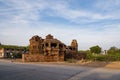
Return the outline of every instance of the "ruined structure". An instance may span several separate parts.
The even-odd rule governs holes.
[[[77,39],[76,41],[75,39],[73,40],[72,41],[70,46],[66,46],[66,53],[77,53],[78,49]]]
[[[63,43],[57,39],[56,39],[50,34],[48,34],[45,39],[40,38],[42,37],[37,36],[37,35],[32,37],[29,41],[30,41],[30,50],[29,54],[23,54],[22,59],[24,61],[38,61],[45,62],[43,61],[50,62],[63,61],[65,60],[65,56],[66,54],[75,53],[78,51],[78,45],[76,40],[73,40],[71,44],[71,46],[67,46]]]

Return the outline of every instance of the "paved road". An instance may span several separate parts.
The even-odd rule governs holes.
[[[0,60],[0,80],[120,80],[120,70],[114,70],[98,68],[91,68],[76,66],[59,65],[45,64],[32,64],[18,63],[6,61]]]

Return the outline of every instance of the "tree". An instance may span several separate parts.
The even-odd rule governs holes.
[[[90,52],[93,53],[100,54],[101,50],[101,46],[100,48],[97,44],[97,46],[90,47]]]
[[[118,49],[118,48],[114,46],[110,48],[107,52],[109,54],[111,54],[120,53],[120,49]]]
[[[30,45],[28,45],[27,47],[26,45],[26,50],[29,50],[30,49]]]

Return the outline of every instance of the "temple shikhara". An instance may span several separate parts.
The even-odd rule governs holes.
[[[78,47],[77,40],[73,39],[75,40],[72,40],[71,45],[69,46],[66,45],[59,40],[55,38],[50,34],[48,34],[44,40],[43,38],[36,35],[32,37],[29,41],[30,41],[30,49],[28,54],[25,54],[25,52],[22,56],[22,60],[26,62],[33,61],[48,62],[52,62],[63,61],[67,58],[66,55],[72,54],[76,54],[78,51]]]

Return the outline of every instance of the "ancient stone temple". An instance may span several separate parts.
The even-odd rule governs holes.
[[[72,53],[70,52],[74,53],[78,51],[78,45],[76,40],[73,40],[71,44],[71,46],[67,46],[63,43],[57,39],[56,39],[50,34],[48,34],[45,39],[40,38],[42,37],[37,36],[37,35],[32,37],[29,41],[30,41],[30,50],[29,54],[23,54],[22,56],[22,60],[25,61],[38,61],[45,62],[43,61],[49,62],[64,61],[65,59],[65,54],[68,53]]]

